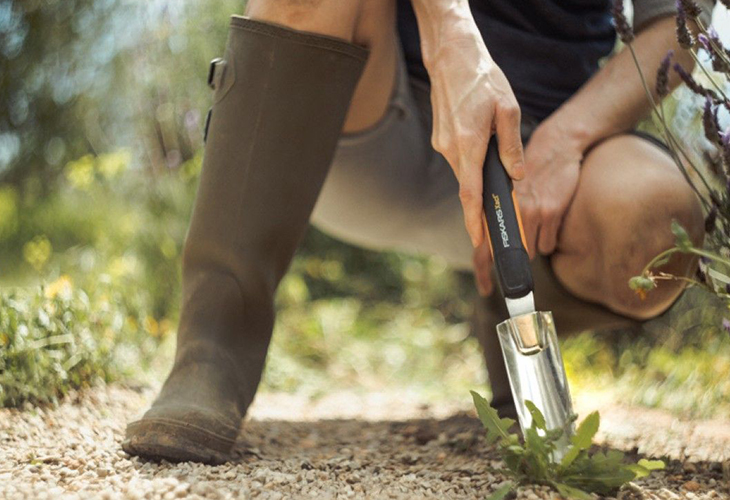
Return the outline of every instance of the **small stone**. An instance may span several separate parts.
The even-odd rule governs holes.
[[[686,482],[681,486],[685,489],[692,492],[697,491],[701,488],[701,485],[697,482],[693,480],[691,480]]]

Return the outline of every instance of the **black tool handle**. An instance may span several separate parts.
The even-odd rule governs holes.
[[[526,296],[534,287],[529,258],[524,240],[518,208],[513,193],[512,181],[499,158],[497,139],[495,135],[490,141],[484,165],[483,176],[483,202],[492,253],[500,287],[505,298],[517,299]]]

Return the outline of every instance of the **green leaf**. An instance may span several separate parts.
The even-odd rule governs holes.
[[[572,446],[563,458],[560,465],[561,470],[566,470],[578,456],[581,451],[589,449],[592,443],[593,438],[597,432],[600,424],[600,417],[598,411],[592,413],[582,421],[573,437],[571,438]]]
[[[671,230],[675,237],[675,244],[681,251],[685,252],[690,250],[693,246],[690,237],[686,231],[676,220],[672,220],[671,226]]]
[[[560,470],[567,470],[570,465],[575,461],[582,450],[575,446],[571,446],[566,453],[561,461],[560,466]]]
[[[635,479],[646,477],[650,475],[652,471],[665,469],[665,463],[660,460],[654,460],[640,459],[637,464],[627,465],[626,468],[631,471],[635,474]]]
[[[627,469],[634,473],[634,479],[638,479],[646,477],[651,473],[651,471],[637,464],[626,465]]]
[[[553,485],[558,491],[561,495],[569,499],[586,500],[592,500],[593,497],[585,491],[560,483],[553,483]]]
[[[544,417],[540,410],[536,406],[532,401],[525,400],[525,404],[532,417],[532,425],[538,429],[546,430],[546,422]]]
[[[543,481],[549,479],[550,473],[550,456],[552,449],[548,446],[543,437],[539,435],[536,428],[532,427],[525,431],[525,447],[526,451],[525,462],[527,466],[527,472],[533,481]]]
[[[495,490],[486,500],[503,500],[507,495],[513,491],[513,483],[508,483]]]
[[[650,471],[663,470],[667,465],[661,460],[653,460],[641,459],[638,461],[638,465]]]
[[[596,411],[588,415],[583,421],[582,421],[577,430],[575,435],[571,439],[573,444],[581,449],[588,449],[592,444],[593,438],[597,432],[600,424],[600,418],[599,413]]]
[[[487,431],[487,440],[490,444],[498,440],[507,440],[511,437],[510,429],[515,422],[514,420],[506,418],[500,419],[496,410],[490,406],[487,400],[474,391],[469,391],[471,392],[478,416]]]

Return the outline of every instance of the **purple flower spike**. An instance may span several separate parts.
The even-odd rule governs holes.
[[[670,50],[662,60],[657,72],[656,87],[657,95],[662,98],[669,94],[669,79],[668,74],[671,60],[674,55],[674,51]]]
[[[730,171],[730,126],[725,131],[720,134],[721,144],[722,144],[721,153],[722,162],[727,170]],[[730,179],[728,182],[727,191],[730,195]]]
[[[720,133],[717,113],[717,109],[713,107],[712,99],[708,96],[705,103],[702,121],[706,138],[712,143],[719,146],[721,145]]]
[[[690,49],[694,46],[694,40],[687,26],[687,16],[681,0],[677,0],[676,3],[677,10],[676,21],[676,36],[681,48]]]
[[[630,44],[634,39],[634,34],[632,29],[624,14],[623,5],[623,0],[613,0],[613,4],[611,10],[613,18],[613,23],[617,33],[618,33],[619,37],[624,44]]]
[[[695,93],[704,97],[709,97],[716,101],[717,98],[716,94],[711,90],[705,88],[698,84],[696,80],[678,63],[674,63],[673,68],[690,90]]]
[[[730,320],[726,318],[723,318],[722,323],[722,328],[728,333],[730,333]]]
[[[711,49],[710,44],[710,40],[704,34],[700,34],[697,38],[700,43],[702,44],[703,48],[709,52]]]
[[[701,14],[701,10],[696,3],[692,0],[679,0],[678,2],[681,6],[688,16],[696,18]]]

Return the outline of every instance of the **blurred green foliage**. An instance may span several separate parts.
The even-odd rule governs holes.
[[[159,174],[178,168],[197,154],[202,142],[202,122],[208,103],[207,62],[223,50],[227,31],[226,18],[233,13],[241,13],[246,2],[222,0],[213,3],[182,0],[121,1],[117,0],[0,0],[0,182],[46,194],[55,187],[55,181],[66,163],[88,153],[99,154],[125,147],[134,153],[133,160],[137,168]]]
[[[724,329],[722,319],[729,314],[727,304],[699,287],[687,290],[678,303],[663,315],[644,324],[640,329],[601,333],[585,332],[575,337],[565,340],[563,349],[569,379],[575,387],[593,390],[608,390],[620,395],[622,401],[652,407],[663,408],[688,417],[706,417],[728,413],[730,409],[730,333]]]
[[[170,325],[160,325],[146,311],[146,305],[136,294],[130,293],[107,279],[95,280],[94,284],[87,284],[88,293],[76,288],[69,277],[63,276],[45,287],[14,291],[0,295],[0,407],[54,402],[71,390],[86,387],[98,381],[105,381],[131,376],[137,371],[145,368]]]

